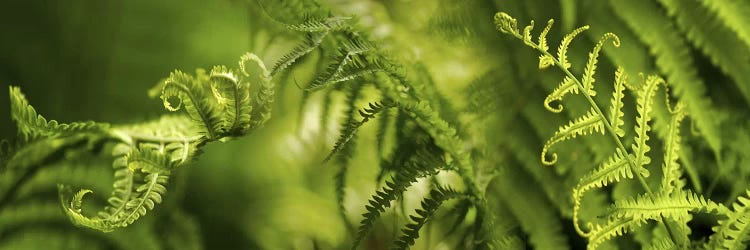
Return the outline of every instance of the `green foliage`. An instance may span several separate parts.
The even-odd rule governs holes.
[[[596,249],[609,240],[627,233],[642,230],[643,225],[650,220],[660,222],[668,232],[667,238],[656,238],[652,240],[655,248],[675,247],[684,248],[688,246],[686,235],[691,232],[686,223],[693,219],[689,212],[705,212],[718,216],[730,216],[729,222],[735,220],[728,209],[687,189],[678,160],[681,148],[680,124],[687,112],[684,103],[696,103],[685,98],[674,107],[670,106],[668,92],[665,98],[666,108],[672,116],[667,125],[664,138],[665,147],[661,186],[654,191],[644,179],[651,175],[647,168],[653,162],[648,154],[651,150],[650,140],[651,123],[657,89],[666,82],[657,76],[648,76],[643,84],[634,89],[637,97],[636,103],[635,134],[630,153],[626,150],[621,139],[627,134],[619,127],[624,124],[622,120],[623,92],[627,77],[619,67],[615,75],[615,85],[611,100],[610,117],[603,114],[598,104],[593,98],[596,94],[593,88],[593,77],[597,62],[596,58],[604,41],[612,38],[616,47],[620,45],[620,39],[612,33],[606,33],[595,46],[589,57],[581,81],[569,71],[570,65],[567,59],[567,48],[573,38],[589,27],[585,26],[567,34],[559,46],[557,59],[547,52],[546,44],[537,44],[530,41],[528,32],[533,26],[533,20],[525,30],[523,36],[517,31],[517,21],[506,13],[500,12],[495,15],[495,22],[499,31],[510,34],[523,41],[528,46],[540,52],[540,65],[555,65],[566,75],[561,86],[557,88],[546,99],[544,104],[551,112],[559,113],[563,108],[553,109],[549,107],[549,100],[562,101],[566,93],[581,94],[586,98],[590,109],[585,115],[560,128],[544,145],[542,152],[542,163],[553,166],[557,161],[557,155],[553,153],[551,161],[544,158],[550,146],[561,141],[594,132],[609,133],[616,147],[615,153],[597,169],[582,178],[572,192],[574,201],[573,216],[573,223],[578,234],[588,239],[588,249]],[[607,212],[605,224],[586,223],[588,230],[583,230],[579,225],[581,205],[584,193],[592,189],[599,188],[618,182],[622,179],[631,179],[635,177],[645,192],[636,197],[615,199],[611,209]],[[711,236],[714,242],[712,247],[725,246],[735,249],[746,238],[735,231]],[[714,229],[718,232],[724,232],[741,226],[728,226],[726,222],[719,222],[722,226]],[[743,206],[738,204],[734,210],[742,212]],[[729,239],[730,243],[715,243],[723,239]],[[563,88],[578,90],[559,90]]]
[[[7,71],[0,72],[0,82],[13,78],[36,103],[33,108],[19,87],[9,86],[9,116],[15,125],[15,137],[0,141],[0,248],[145,249],[386,249],[578,249],[745,249],[748,243],[749,165],[750,91],[748,85],[750,34],[745,26],[749,3],[729,1],[682,2],[670,0],[605,1],[363,1],[260,1],[179,2],[154,11],[159,17],[141,21],[137,5],[152,6],[160,3],[123,3],[112,8],[134,23],[102,24],[107,30],[139,30],[145,34],[107,33],[117,41],[87,43],[62,37],[23,39],[26,33],[65,34],[95,21],[71,13],[99,14],[102,6],[60,10],[61,31],[9,32],[13,45]],[[234,67],[216,66],[192,71],[174,70],[147,92],[170,113],[158,114],[151,103],[130,98],[148,86],[130,85],[178,63],[190,65],[226,60],[227,55],[249,50]],[[26,51],[22,44],[40,40],[60,41],[60,47],[83,54],[43,60],[61,69],[36,72],[37,65],[26,63],[40,56]],[[153,55],[153,50],[121,49],[123,43],[136,47],[141,36],[154,47],[180,56]],[[178,17],[190,30],[181,30],[167,25]],[[75,121],[87,116],[112,122]],[[18,30],[34,29],[34,25],[20,22]],[[26,4],[42,13],[54,9]],[[535,20],[549,20],[535,31]],[[56,93],[43,103],[41,93]],[[40,112],[65,119],[58,120],[44,118]],[[61,81],[59,86],[30,84]],[[96,32],[73,37],[94,38]],[[531,21],[524,26],[515,17]],[[553,67],[557,72],[538,72]],[[14,78],[35,74],[37,78]]]
[[[262,126],[270,115],[270,107],[266,104],[272,102],[273,86],[270,82],[270,77],[261,60],[252,53],[242,57],[238,69],[229,70],[226,66],[217,66],[208,74],[203,70],[196,70],[196,77],[177,71],[158,85],[165,108],[174,112],[184,107],[188,116],[166,116],[151,122],[121,126],[112,126],[90,122],[82,123],[60,124],[54,120],[48,121],[36,112],[17,87],[11,87],[12,112],[19,129],[19,135],[23,140],[7,161],[6,169],[19,169],[38,168],[60,159],[47,159],[37,163],[33,160],[49,158],[55,152],[67,150],[82,140],[90,140],[89,144],[113,144],[110,148],[114,171],[113,191],[106,207],[95,217],[87,217],[82,210],[83,197],[94,191],[84,189],[73,194],[70,187],[60,184],[58,190],[63,209],[74,224],[107,232],[132,224],[162,201],[162,197],[167,191],[166,185],[172,171],[189,162],[207,142],[243,135],[253,128]],[[250,61],[257,63],[261,70],[261,75],[257,81],[261,86],[255,103],[261,111],[251,114],[253,105],[250,100],[249,86],[252,78],[246,70],[246,63]],[[23,177],[24,171],[12,172],[5,170],[11,179],[14,174]]]

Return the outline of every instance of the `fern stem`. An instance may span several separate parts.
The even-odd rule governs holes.
[[[590,95],[587,89],[576,76],[575,76],[554,56],[536,44],[532,42],[531,47],[535,49],[544,55],[552,59],[556,66],[564,72],[569,77],[574,80],[578,88],[594,110],[601,118],[608,133],[615,142],[618,148],[624,152],[628,152],[621,141],[617,136],[615,129],[612,126],[610,122]],[[653,193],[642,175],[638,172],[636,170],[635,164],[630,157],[626,157],[629,167],[636,177],[644,190],[649,194]],[[678,244],[677,238],[674,233],[673,230],[667,222],[666,218],[661,214],[661,221],[664,225],[673,243]],[[523,37],[519,34],[513,32],[513,36],[523,41],[524,41]]]

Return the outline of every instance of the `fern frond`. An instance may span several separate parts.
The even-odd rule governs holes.
[[[516,19],[504,12],[497,12],[494,17],[494,21],[496,25],[496,28],[500,31],[507,34],[511,34],[516,36],[520,36],[518,28]]]
[[[254,62],[260,71],[260,75],[257,77],[259,81],[260,87],[254,97],[252,106],[254,107],[252,111],[250,122],[250,129],[258,129],[264,126],[265,123],[270,119],[274,101],[275,101],[275,85],[272,80],[273,74],[268,71],[264,63],[257,55],[250,53],[243,55],[241,62],[250,61]],[[245,67],[241,66],[242,71],[245,72]]]
[[[388,100],[384,100],[380,102],[369,103],[368,107],[362,109],[358,111],[358,112],[362,118],[362,120],[355,122],[350,123],[346,125],[338,139],[334,145],[333,149],[327,156],[324,161],[325,162],[331,159],[331,157],[341,150],[354,135],[358,130],[362,126],[366,123],[371,119],[375,118],[375,115],[389,108],[396,107],[398,104]]]
[[[58,187],[59,198],[65,213],[70,219],[73,224],[79,226],[86,227],[102,231],[103,232],[112,232],[116,227],[111,223],[109,221],[89,218],[81,214],[81,204],[83,197],[87,194],[93,192],[90,190],[81,190],[74,194],[72,198],[68,198],[72,192],[71,188],[59,184]]]
[[[442,159],[437,160],[434,152],[433,152],[427,156],[417,153],[415,158],[405,164],[390,181],[386,181],[385,185],[370,199],[365,207],[367,211],[363,216],[364,217],[361,222],[352,245],[352,249],[356,249],[361,241],[366,237],[372,228],[374,223],[386,209],[391,206],[391,202],[397,199],[412,183],[416,182],[418,178],[437,173],[437,169],[443,166]]]
[[[274,76],[283,70],[290,66],[300,58],[310,53],[321,44],[323,40],[330,32],[318,32],[306,34],[305,38],[302,43],[297,46],[288,53],[281,57],[274,66],[270,69],[270,76]]]
[[[593,188],[600,188],[608,185],[612,183],[619,182],[620,178],[633,179],[633,174],[628,166],[628,157],[632,158],[632,155],[626,155],[626,153],[616,149],[616,151],[605,163],[601,164],[599,168],[587,175],[581,178],[576,187],[574,192],[581,193],[585,192]]]
[[[750,15],[750,9],[747,4],[737,4],[730,1],[719,1],[720,3],[709,3],[698,1],[692,2],[686,2],[670,0],[659,0],[675,20],[677,25],[692,43],[711,59],[712,63],[720,68],[722,72],[734,79],[735,85],[744,97],[746,102],[750,104],[750,87],[743,83],[750,82],[750,66],[747,62],[747,56],[750,52],[750,40],[742,40],[750,37],[738,37],[735,32],[724,24],[730,20],[718,18],[716,14],[723,14],[720,12],[714,13],[705,6],[722,7],[733,5],[739,9],[732,10],[724,10],[736,15],[740,8],[747,12],[743,15]],[[746,35],[750,35],[750,30],[743,26]],[[742,19],[750,20],[743,16]]]
[[[441,205],[444,202],[451,199],[470,198],[470,195],[455,190],[449,187],[439,187],[430,191],[429,198],[425,198],[421,203],[421,208],[416,210],[417,216],[410,215],[409,218],[413,221],[402,228],[402,234],[395,242],[391,249],[407,249],[414,244],[416,239],[419,238],[419,231],[424,224],[430,219],[431,219],[436,211]]]
[[[732,206],[732,211],[727,214],[728,218],[719,220],[718,225],[712,228],[715,233],[709,238],[708,247],[716,249],[728,249],[732,250],[747,249],[747,242],[750,241],[750,200],[746,196],[750,196],[750,191],[746,191],[745,196],[740,196]]]
[[[570,68],[571,64],[567,61],[567,51],[570,44],[575,37],[581,33],[589,29],[588,25],[578,28],[567,34],[563,39],[560,44],[558,48],[557,54],[557,58],[562,68],[566,69]]]
[[[660,12],[660,7],[651,1],[639,0],[626,2],[616,1],[611,2],[616,11],[645,43],[650,46],[650,51],[656,58],[655,63],[665,74],[678,99],[687,104],[687,111],[691,116],[709,146],[716,155],[720,154],[722,147],[721,133],[716,115],[720,113],[713,105],[710,98],[706,98],[706,84],[698,77],[694,60],[690,55],[690,48],[682,37],[672,25],[672,21]]]
[[[644,220],[638,220],[630,217],[624,218],[614,217],[610,217],[605,225],[596,225],[591,232],[589,237],[589,242],[586,249],[592,250],[597,249],[600,245],[609,240],[615,237],[624,235],[625,233],[634,231],[634,230],[639,228],[647,222]]]
[[[334,31],[346,28],[348,25],[348,21],[352,19],[351,17],[317,17],[309,15],[304,22],[297,24],[284,24],[285,27],[292,30],[311,33],[316,32]]]
[[[252,108],[249,91],[249,83],[243,81],[237,73],[228,69],[224,66],[216,66],[211,71],[209,75],[211,80],[211,90],[214,96],[223,107],[224,119],[222,119],[223,125],[228,132],[238,133],[249,128],[251,116]]]
[[[162,195],[167,191],[165,186],[168,180],[168,176],[160,173],[152,173],[144,176],[145,183],[135,188],[135,192],[137,197],[127,202],[125,208],[125,212],[120,219],[122,227],[131,224],[140,217],[146,214],[150,210],[154,210],[155,204],[162,203]]]
[[[745,2],[728,0],[717,0],[713,1],[701,1],[700,3],[712,10],[719,16],[726,26],[733,30],[744,42],[748,48],[750,46],[750,29],[747,25],[750,21],[748,14],[750,11],[750,7]]]
[[[633,218],[636,220],[659,220],[661,217],[670,218],[680,223],[688,223],[693,218],[688,212],[705,212],[713,214],[726,214],[729,210],[722,205],[715,203],[687,190],[679,190],[669,194],[662,192],[658,192],[650,194],[643,194],[636,197],[622,200],[616,200],[611,210],[610,216],[620,218]]]
[[[671,118],[665,140],[664,151],[663,177],[661,185],[663,192],[670,193],[674,191],[682,190],[686,184],[683,178],[682,170],[678,161],[681,148],[680,124],[685,117],[685,113],[680,110],[683,108],[678,108],[679,110]]]
[[[166,191],[165,185],[167,181],[167,176],[174,163],[166,154],[147,148],[133,149],[127,144],[117,144],[113,149],[114,160],[113,164],[115,179],[111,196],[107,199],[108,205],[95,217],[90,218],[83,215],[80,208],[83,196],[91,191],[82,190],[69,201],[66,201],[70,188],[63,186],[59,186],[60,198],[67,215],[74,224],[91,228],[106,232],[112,231],[116,228],[130,225],[141,216],[145,215],[148,210],[152,210],[157,203],[161,203],[161,197]],[[143,178],[144,183],[136,185],[134,178]],[[141,170],[136,175],[135,170]]]
[[[560,84],[545,98],[544,103],[544,107],[548,110],[555,113],[560,113],[563,109],[562,101],[565,95],[570,93],[574,94],[578,94],[579,90],[577,85],[575,81],[571,78],[566,76]],[[556,108],[551,107],[550,104],[555,101],[559,102]],[[554,60],[550,63],[554,65]],[[553,60],[555,59],[549,58]]]
[[[160,98],[163,100],[164,107],[171,111],[178,111],[183,107],[191,118],[198,123],[202,125],[202,129],[208,139],[215,139],[222,131],[222,117],[214,100],[207,92],[207,86],[203,86],[201,79],[197,79],[190,75],[177,70],[171,74],[169,78],[165,81]],[[196,78],[206,77],[205,72],[198,70]],[[178,102],[175,106],[170,102],[172,98],[176,98]]]
[[[646,79],[645,86],[638,92],[637,107],[638,118],[636,118],[635,137],[635,141],[632,146],[636,168],[642,168],[650,163],[651,159],[646,155],[651,149],[647,143],[650,138],[648,133],[651,129],[649,123],[652,119],[651,112],[653,109],[653,99],[659,84],[664,82],[664,80],[655,76],[650,76]]]
[[[324,72],[320,73],[305,90],[312,91],[329,86],[332,84],[347,80],[352,78],[346,78],[341,76],[347,75],[351,75],[351,68],[347,67],[354,57],[373,49],[372,45],[359,39],[352,39],[352,40],[343,45],[338,54]]]
[[[541,50],[546,51],[548,50],[547,39],[546,37],[551,28],[554,23],[553,19],[548,20],[548,21],[546,26],[539,35],[538,42],[538,46]]]
[[[47,136],[66,135],[83,132],[105,133],[110,125],[103,123],[96,123],[92,121],[85,122],[59,123],[54,120],[47,120],[42,115],[38,114],[34,108],[30,105],[25,96],[21,91],[19,87],[10,86],[9,89],[11,112],[11,117],[16,123],[19,134],[27,141],[40,136]]]
[[[619,182],[621,178],[631,179],[635,177],[629,166],[628,157],[632,158],[632,155],[627,155],[618,148],[612,156],[595,170],[581,178],[576,186],[573,190],[573,198],[574,202],[573,211],[573,221],[576,232],[580,235],[585,236],[590,235],[581,229],[578,222],[579,220],[579,214],[584,193],[591,189],[604,187],[612,183]]]
[[[596,94],[593,84],[595,81],[594,75],[597,67],[599,53],[601,49],[606,41],[611,39],[613,46],[618,47],[620,46],[620,42],[619,37],[612,33],[605,33],[600,39],[589,54],[589,58],[585,67],[583,76],[581,80],[584,88],[589,96],[595,96]]]
[[[627,83],[627,75],[622,67],[618,67],[617,71],[615,73],[615,82],[613,95],[611,99],[610,110],[610,114],[609,121],[614,129],[617,136],[622,137],[625,135],[625,131],[621,128],[624,124],[623,118],[624,114],[622,110],[624,104],[622,100],[624,97],[624,90]]]
[[[604,134],[604,123],[601,116],[600,116],[592,109],[584,115],[572,121],[568,124],[559,128],[557,132],[545,143],[542,150],[541,159],[542,163],[546,165],[552,165],[556,163],[557,159],[557,153],[552,153],[552,159],[548,161],[546,157],[549,148],[555,144],[581,135],[581,136],[598,132]]]
[[[157,150],[145,149],[134,149],[128,157],[128,170],[134,172],[139,170],[145,173],[159,173],[168,174],[176,167],[173,161],[171,161],[169,156]]]
[[[112,222],[116,221],[118,215],[125,209],[125,205],[132,199],[134,182],[133,184],[133,173],[128,166],[129,164],[128,159],[133,149],[129,146],[125,144],[117,144],[112,150],[112,154],[115,158],[112,164],[112,168],[114,168],[114,182],[112,182],[112,192],[107,200],[108,205],[97,215],[104,220]]]
[[[523,31],[523,36],[522,40],[529,46],[535,46],[535,45],[532,40],[531,32],[533,29],[534,25],[534,21],[532,19],[529,24],[529,25],[526,26]]]

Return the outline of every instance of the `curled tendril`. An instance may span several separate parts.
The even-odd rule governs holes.
[[[550,159],[548,162],[547,158],[547,154],[548,150],[545,146],[545,148],[543,148],[541,155],[541,160],[544,165],[549,166],[550,166],[556,163],[558,159],[557,153],[552,153],[550,156],[551,161]]]
[[[504,33],[515,34],[519,34],[519,32],[516,19],[504,12],[498,12],[494,17],[494,21],[498,30]]]
[[[212,70],[210,74],[211,84],[210,83],[212,93],[218,104],[223,104],[227,102],[227,98],[223,97],[221,88],[235,90],[239,81],[233,72],[229,70],[223,66],[215,66]]]
[[[180,110],[182,106],[182,99],[178,94],[168,90],[170,84],[177,84],[170,80],[167,80],[164,85],[161,98],[163,100],[163,104],[166,109],[173,112]],[[171,100],[169,99],[176,100],[176,105],[172,104]]]
[[[270,74],[266,67],[264,63],[256,54],[252,53],[245,53],[241,58],[239,62],[239,67],[242,74],[246,76],[249,76],[249,74],[246,70],[246,64],[248,61],[252,61],[256,63],[259,67],[261,70],[262,76],[260,76],[264,79],[266,79],[270,78]]]
[[[563,106],[560,99],[553,99],[551,100],[545,100],[544,105],[545,108],[550,111],[554,113],[558,113],[562,112],[563,108]],[[553,103],[557,103],[556,108],[555,108],[549,105]]]

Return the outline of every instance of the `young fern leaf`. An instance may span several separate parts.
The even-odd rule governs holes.
[[[567,61],[567,51],[570,44],[575,37],[584,31],[588,30],[590,26],[586,25],[578,28],[574,30],[565,36],[561,42],[558,48],[557,54],[557,58],[562,68],[566,69],[570,68],[571,64]],[[593,71],[592,74],[593,76]]]
[[[308,91],[312,91],[330,86],[332,84],[347,80],[352,78],[342,78],[343,75],[349,75],[353,72],[344,72],[351,70],[351,67],[347,67],[352,61],[354,57],[367,52],[373,49],[372,45],[359,39],[353,39],[343,45],[338,54],[333,60],[333,61],[323,73],[319,74],[305,90]]]
[[[539,36],[538,41],[538,46],[541,50],[546,51],[549,49],[547,42],[547,38],[546,37],[551,28],[554,23],[553,19],[548,20],[546,27],[542,30],[542,31]]]
[[[155,173],[168,174],[176,167],[174,163],[170,160],[169,156],[157,150],[145,149],[134,149],[130,154],[128,158],[128,167],[129,171],[134,172],[139,170],[145,173]]]
[[[65,187],[64,185],[58,184],[59,199],[62,205],[63,210],[74,225],[96,229],[105,232],[109,232],[113,231],[115,227],[110,223],[108,221],[89,218],[81,214],[81,206],[83,197],[87,194],[93,191],[85,189],[78,191],[70,200],[68,197],[72,191],[70,187]]]
[[[124,217],[121,218],[121,226],[125,226],[131,224],[140,217],[145,215],[148,210],[154,210],[155,204],[162,203],[162,195],[167,191],[165,186],[168,180],[168,176],[163,174],[153,173],[145,177],[146,182],[135,189],[136,194],[138,195],[137,198],[131,200],[126,204]]]
[[[116,220],[118,214],[125,209],[125,205],[129,202],[132,197],[134,184],[134,172],[128,167],[129,163],[129,155],[133,150],[130,146],[121,143],[116,145],[113,149],[112,154],[115,158],[112,165],[114,169],[114,175],[113,190],[110,196],[107,200],[108,204],[98,216],[104,220],[112,222]]]
[[[250,60],[256,64],[260,71],[259,79],[260,87],[254,97],[252,106],[255,107],[252,111],[250,122],[250,129],[252,130],[261,128],[270,119],[275,95],[275,86],[272,80],[273,74],[269,72],[261,59],[256,54],[248,53],[241,57],[240,64],[240,69],[245,77],[250,77],[246,70],[245,63]]]
[[[338,167],[339,167],[334,177],[336,199],[339,209],[339,215],[349,231],[353,233],[353,229],[346,216],[345,202],[347,175],[350,165],[351,160],[354,156],[357,145],[356,146],[355,134],[352,132],[350,139],[341,148],[340,153],[337,158]],[[350,125],[356,123],[357,119],[352,111],[355,104],[363,95],[363,84],[356,84],[347,88],[345,92],[344,117],[343,116],[344,123],[342,126],[343,130],[341,135],[343,136],[349,128]]]
[[[636,220],[658,220],[662,217],[670,218],[678,222],[683,223],[689,222],[693,217],[688,212],[705,212],[713,214],[726,214],[729,210],[722,205],[715,203],[687,190],[680,190],[669,194],[661,192],[643,194],[636,197],[622,200],[616,200],[612,208],[609,216],[619,218],[633,218]]]
[[[53,137],[59,135],[66,135],[83,132],[105,133],[110,125],[103,123],[96,123],[92,121],[84,122],[75,122],[67,124],[58,122],[54,120],[47,120],[42,115],[38,114],[34,108],[29,104],[24,94],[20,92],[20,87],[10,86],[9,89],[11,112],[11,117],[16,123],[20,135],[27,141],[39,137]]]
[[[566,76],[560,84],[545,98],[544,103],[544,107],[548,110],[555,113],[560,113],[563,109],[562,101],[565,95],[570,93],[575,94],[579,94],[579,89],[575,81],[571,78]],[[555,101],[559,102],[556,108],[553,108],[550,104]]]
[[[715,233],[711,235],[707,247],[715,249],[728,249],[733,250],[746,249],[748,245],[747,242],[750,241],[750,200],[746,196],[750,196],[750,191],[746,191],[746,195],[738,197],[737,201],[732,205],[733,211],[727,213],[727,219],[719,220],[718,225],[712,228]]]
[[[694,59],[691,55],[690,47],[678,30],[673,27],[672,22],[667,15],[662,14],[662,8],[652,1],[634,0],[626,3],[621,1],[611,1],[612,6],[618,10],[615,14],[619,14],[645,44],[649,45],[651,54],[655,56],[655,63],[666,76],[678,100],[689,104],[686,108],[692,119],[718,160],[721,156],[722,148],[722,140],[720,126],[720,119],[716,119],[716,114],[721,114],[720,110],[716,109],[710,98],[706,97],[707,93],[706,84],[699,78]]]
[[[311,33],[316,32],[335,31],[339,30],[344,29],[348,26],[348,21],[352,19],[351,17],[320,17],[308,16],[304,22],[297,24],[282,24],[288,29],[298,31]]]
[[[685,113],[680,102],[670,121],[666,138],[665,139],[664,152],[663,177],[661,185],[663,192],[670,193],[681,190],[685,187],[686,183],[683,177],[683,173],[679,163],[679,156],[681,143],[680,128],[681,121],[685,118]]]
[[[352,249],[356,249],[361,241],[367,236],[372,228],[374,223],[386,209],[390,207],[392,202],[398,198],[412,183],[416,182],[418,178],[434,174],[444,165],[443,159],[436,156],[436,152],[429,152],[425,153],[416,153],[413,159],[405,163],[405,165],[390,181],[386,181],[385,186],[374,194],[365,207],[367,211],[363,216],[364,217],[361,222],[352,245]]]
[[[323,40],[329,33],[327,30],[323,32],[318,32],[306,34],[305,38],[302,43],[280,58],[275,65],[271,68],[270,72],[270,76],[274,76],[285,69],[290,66],[296,61],[300,58],[310,53],[321,44]]]
[[[637,220],[633,218],[624,218],[610,217],[605,225],[596,225],[591,232],[588,237],[589,241],[587,247],[588,250],[593,250],[598,249],[600,245],[609,240],[615,237],[624,235],[625,233],[634,231],[647,222],[644,220]]]
[[[503,33],[510,34],[517,36],[519,36],[519,32],[516,19],[512,17],[506,13],[502,12],[500,12],[495,14],[494,19],[495,25],[496,23],[496,28]]]
[[[362,109],[357,112],[362,116],[362,120],[348,124],[342,131],[341,134],[335,144],[333,149],[327,156],[324,160],[324,163],[328,161],[346,145],[349,140],[351,140],[358,130],[359,128],[372,119],[379,113],[389,108],[396,107],[397,104],[387,99],[380,102],[369,103],[368,107]]]
[[[633,158],[633,155],[627,155],[618,148],[612,156],[597,169],[580,179],[577,185],[573,190],[573,198],[574,202],[573,213],[573,221],[576,232],[583,236],[590,235],[580,228],[578,221],[581,203],[584,193],[591,189],[604,187],[612,183],[619,182],[621,178],[632,179],[634,178],[633,173],[628,165],[628,161],[627,157]]]
[[[416,210],[417,216],[410,215],[409,218],[413,221],[402,228],[402,234],[395,242],[391,249],[396,250],[407,249],[414,244],[416,239],[419,238],[419,231],[429,219],[431,219],[438,208],[446,201],[452,199],[470,198],[471,196],[465,193],[457,191],[449,187],[439,187],[430,191],[429,198],[425,198],[421,203],[421,208]]]
[[[222,118],[219,110],[219,106],[215,103],[213,98],[207,92],[207,86],[203,86],[201,78],[207,77],[205,71],[197,70],[197,79],[190,75],[177,70],[171,74],[169,78],[164,83],[160,99],[163,100],[164,107],[171,111],[177,111],[183,107],[191,118],[201,125],[207,139],[214,139],[222,132]],[[173,98],[177,98],[178,104],[174,105],[169,101]]]
[[[598,115],[593,108],[584,115],[559,128],[559,129],[543,146],[541,157],[542,163],[549,166],[555,164],[557,160],[557,154],[553,153],[551,156],[551,160],[547,160],[547,153],[550,147],[560,142],[582,135],[592,134],[597,132],[604,134],[604,123],[601,116]]]
[[[613,46],[618,47],[620,46],[620,42],[619,37],[612,33],[605,33],[602,37],[594,47],[592,51],[589,54],[589,58],[585,67],[584,73],[582,79],[582,83],[584,88],[587,92],[586,94],[590,96],[595,96],[596,94],[593,84],[595,81],[594,75],[597,67],[599,53],[602,47],[607,40],[612,39]]]
[[[617,71],[615,73],[615,82],[613,95],[611,100],[610,111],[610,115],[609,120],[617,136],[622,137],[625,135],[625,131],[621,128],[624,124],[623,118],[624,116],[622,109],[624,106],[623,100],[624,96],[624,90],[627,83],[627,75],[622,67],[618,67]]]
[[[249,90],[249,83],[244,81],[234,72],[228,69],[224,66],[215,66],[210,73],[210,81],[212,93],[219,103],[223,108],[222,112],[226,112],[225,119],[222,120],[227,131],[231,133],[237,133],[245,130],[250,127],[250,123],[252,108]]]
[[[616,73],[615,91],[613,95],[609,121],[592,98],[595,93],[593,89],[593,79],[598,57],[598,53],[606,40],[613,39],[613,45],[619,46],[619,38],[607,32],[589,55],[589,60],[582,80],[578,81],[568,69],[571,65],[567,60],[566,50],[573,38],[589,27],[585,26],[573,31],[564,38],[558,50],[558,59],[551,58],[552,62],[576,83],[576,87],[581,90],[592,108],[587,114],[560,128],[551,139],[546,142],[542,150],[542,163],[546,165],[554,164],[557,159],[556,155],[552,154],[552,160],[547,160],[546,155],[550,146],[556,143],[576,136],[599,131],[604,134],[604,129],[611,133],[613,140],[618,146],[614,155],[604,164],[591,174],[584,177],[573,191],[574,204],[573,213],[573,220],[576,232],[589,239],[588,249],[594,249],[610,238],[621,235],[638,227],[646,222],[645,218],[619,217],[611,216],[605,225],[595,225],[588,223],[589,231],[584,233],[579,226],[578,214],[580,210],[582,194],[592,188],[604,186],[623,177],[628,178],[636,177],[649,196],[653,196],[652,191],[643,178],[648,176],[649,172],[643,167],[650,162],[650,158],[646,155],[650,150],[648,143],[648,133],[651,129],[648,123],[651,119],[650,113],[653,105],[653,98],[660,82],[664,83],[662,79],[651,75],[646,81],[646,86],[638,90],[637,110],[639,115],[636,126],[636,142],[632,144],[633,154],[628,154],[620,139],[624,135],[624,131],[620,128],[623,124],[621,111],[624,86],[627,86],[621,69]],[[523,38],[514,30],[516,20],[504,13],[498,13],[495,17],[497,28],[504,33],[510,33],[519,39]],[[553,111],[560,111],[562,107],[555,109],[549,108],[549,103],[553,100],[561,100],[563,95],[574,90],[566,91],[559,87],[556,91],[557,96],[548,97],[544,105]],[[665,218],[665,214],[658,213],[658,217],[670,233],[670,237],[676,244],[683,245],[673,234],[670,224]],[[542,60],[550,60],[551,55],[537,45],[525,43],[531,47],[543,53],[540,59],[540,66],[546,65]],[[571,81],[565,79],[561,86],[566,86],[565,81]]]
[[[638,171],[644,173],[648,173],[640,169],[651,163],[651,159],[646,155],[651,149],[648,144],[649,137],[648,133],[651,129],[649,123],[652,119],[651,112],[653,108],[654,96],[659,85],[664,83],[664,80],[655,76],[650,76],[646,78],[645,86],[638,92],[637,107],[638,118],[636,118],[635,137],[635,143],[633,143],[632,148],[635,159],[635,167],[639,169]],[[648,175],[644,175],[646,178]]]
[[[534,25],[534,21],[532,19],[529,24],[529,25],[526,26],[523,31],[523,40],[527,45],[531,46],[535,46],[535,45],[532,40],[531,32],[533,29]]]

